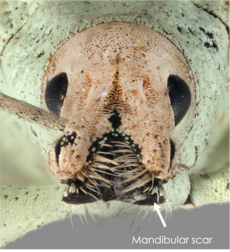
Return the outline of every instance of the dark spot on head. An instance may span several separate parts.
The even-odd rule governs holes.
[[[189,31],[193,36],[194,34],[190,28],[189,26],[188,29]]]
[[[113,129],[114,128],[118,128],[121,124],[121,116],[120,118],[118,111],[116,109],[113,111],[113,115],[108,119],[112,124]]]
[[[204,45],[207,49],[208,48],[210,47],[210,44],[207,42],[205,42]]]
[[[173,157],[174,159],[175,151],[175,146],[174,142],[170,139],[170,148],[171,150],[170,159],[172,162]]]
[[[188,195],[188,197],[185,203],[183,204],[186,205],[189,204],[187,205],[193,204],[191,197],[191,195]]]
[[[45,54],[44,50],[43,52],[38,55],[37,58],[39,58]]]
[[[204,34],[205,32],[205,34],[208,38],[213,39],[213,33],[207,32],[206,32],[204,28],[200,27],[199,28]]]

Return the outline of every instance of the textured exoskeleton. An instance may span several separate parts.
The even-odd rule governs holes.
[[[2,157],[7,153],[7,158],[3,157],[2,173],[0,226],[2,247],[28,232],[53,221],[60,220],[74,213],[98,215],[104,218],[139,209],[150,211],[154,209],[139,203],[145,198],[124,198],[119,186],[113,184],[114,193],[107,203],[101,200],[83,205],[69,205],[62,201],[62,195],[66,187],[59,180],[77,179],[83,181],[88,176],[91,180],[93,171],[86,158],[93,150],[95,140],[116,129],[118,133],[127,137],[127,144],[133,143],[135,149],[140,148],[139,158],[134,161],[143,164],[140,172],[147,176],[141,182],[136,180],[135,186],[122,188],[126,193],[155,179],[169,181],[159,185],[158,198],[163,192],[165,199],[161,209],[193,208],[212,203],[221,204],[229,202],[228,139],[228,78],[228,5],[224,2],[210,2],[208,6],[199,1],[183,2],[126,2],[116,1],[112,2],[88,1],[82,2],[65,1],[61,2],[45,1],[1,1],[1,10],[0,51],[1,56],[0,81],[1,85],[0,108],[15,116],[2,112]],[[65,97],[60,96],[63,103],[53,111],[59,113],[60,117],[48,111],[53,102],[47,104],[46,95],[47,87],[55,77],[66,72],[69,84]],[[190,96],[189,101],[183,116],[177,116],[171,97],[170,81],[178,81],[178,78],[187,84]],[[24,157],[22,152],[16,161],[3,161],[18,153],[18,149],[22,148],[28,151],[34,147],[26,146],[28,133],[47,161],[49,156],[50,169],[55,176],[48,172],[48,161],[40,166],[40,156]],[[111,117],[118,112],[121,123],[117,125]],[[123,181],[112,178],[113,183],[125,181],[129,177],[126,172]],[[20,181],[19,168],[25,172],[25,178]],[[115,162],[110,170],[119,169],[120,162]],[[7,145],[11,140],[15,150]],[[15,115],[26,120],[16,119]],[[132,204],[133,200],[141,206]],[[62,145],[57,151],[58,144]]]

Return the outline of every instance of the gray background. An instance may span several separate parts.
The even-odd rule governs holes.
[[[7,245],[6,248],[11,249],[77,249],[103,249],[107,248],[112,249],[142,249],[146,248],[151,249],[213,249],[229,249],[229,204],[224,205],[211,205],[202,207],[191,211],[181,210],[173,211],[171,219],[166,221],[167,227],[163,228],[159,218],[154,212],[150,220],[150,214],[146,217],[137,235],[143,237],[158,237],[162,235],[173,238],[177,236],[190,238],[188,245],[176,245],[132,244],[133,236],[140,222],[143,213],[138,216],[130,231],[131,224],[137,213],[136,211],[124,219],[116,218],[109,219],[101,221],[97,219],[98,224],[97,226],[89,216],[88,219],[89,225],[84,221],[85,226],[81,222],[80,218],[76,215],[72,217],[73,222],[74,232],[72,227],[70,218],[50,224],[26,235],[21,239]],[[191,245],[191,237],[213,237],[211,245]],[[165,220],[164,211],[163,216]]]

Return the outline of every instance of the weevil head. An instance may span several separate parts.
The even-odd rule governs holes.
[[[60,47],[52,57],[47,71],[48,81],[46,91],[46,104],[51,111],[60,115],[68,120],[63,137],[56,142],[49,154],[50,169],[57,178],[69,185],[73,184],[76,188],[86,194],[90,203],[93,198],[106,200],[117,199],[142,204],[153,201],[157,196],[154,186],[159,189],[162,183],[176,175],[176,170],[170,167],[172,155],[172,144],[170,144],[170,137],[177,123],[181,120],[189,106],[191,98],[189,89],[185,84],[189,81],[188,74],[189,68],[182,54],[172,43],[157,32],[144,26],[125,23],[108,23],[89,28],[75,35],[64,43]],[[77,203],[83,201],[81,194],[74,192]],[[68,194],[65,201],[71,201]],[[186,100],[180,107],[180,101]],[[147,190],[151,194],[145,194]]]

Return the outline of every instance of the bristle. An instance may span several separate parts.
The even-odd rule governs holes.
[[[84,227],[85,225],[82,219],[82,214],[80,214],[79,217],[81,221],[81,222],[83,225]]]
[[[106,165],[100,163],[94,162],[89,166],[89,170],[91,168],[97,168],[109,170],[113,170],[113,167],[110,167]]]
[[[131,146],[128,144],[124,142],[112,141],[111,142],[111,143],[115,143],[115,145],[113,146],[120,147],[128,147],[126,148],[131,149]]]
[[[105,171],[98,169],[100,168],[95,168],[95,172],[99,172],[104,174],[111,175],[113,174],[110,174],[112,173],[106,172]],[[113,176],[119,176],[114,174],[113,175]]]
[[[133,180],[139,177],[148,171],[144,170],[142,170],[142,172],[140,172],[135,175],[134,175],[131,177],[127,179],[122,181],[121,183],[125,183]]]
[[[118,165],[118,163],[113,160],[109,159],[99,155],[96,155],[95,157],[95,161],[101,162],[115,164],[113,165]]]
[[[143,192],[144,193],[149,190],[150,187],[146,188]]]
[[[152,175],[152,184],[151,188],[155,187],[154,186],[154,179],[155,177],[153,173]]]
[[[104,178],[97,173],[95,172],[93,172],[88,175],[90,178],[94,178],[98,180],[100,180],[112,185],[112,182],[107,179]]]
[[[86,194],[88,194],[97,200],[99,199],[97,198],[92,194],[86,191],[81,187],[79,188]]]
[[[129,149],[122,149],[118,150],[115,150],[111,152],[114,153],[121,153],[125,152],[129,153],[133,153],[133,150]]]
[[[86,187],[90,190],[98,194],[99,193],[100,193],[99,189],[98,188],[95,184],[92,184],[86,183]],[[97,190],[95,190],[96,187]]]
[[[144,231],[144,233],[147,229],[151,220],[153,212],[152,211],[149,211],[149,205],[148,208],[146,211],[149,213],[150,212],[150,215],[149,220]]]
[[[167,220],[167,218],[171,219],[172,215],[172,208],[168,199],[167,193],[163,187],[164,186],[160,186],[159,190],[161,191],[165,199],[165,211],[166,215],[165,219]]]
[[[87,193],[81,186],[80,188],[81,192],[82,190],[86,195]]]
[[[132,209],[133,207],[133,206],[130,202],[126,204],[125,204],[120,211],[120,213],[116,216],[119,217],[119,221],[121,221],[125,219],[129,215],[133,212],[131,211],[129,211],[130,206]],[[123,215],[120,215],[121,214]]]
[[[144,185],[150,181],[151,181],[151,178],[148,173],[146,174],[141,178],[139,179],[135,182],[129,186],[125,188],[125,189],[121,192],[126,193],[130,191],[135,189],[136,188],[144,186]]]
[[[153,204],[151,200],[151,195],[158,194],[154,196],[159,204],[160,195],[159,194],[164,192],[157,187],[161,187],[158,181],[154,186],[154,175],[150,174],[141,161],[140,152],[137,152],[138,148],[133,142],[130,144],[120,141],[113,141],[108,137],[103,137],[107,139],[98,145],[97,142],[94,142],[93,152],[90,153],[91,156],[86,165],[82,170],[77,179],[81,178],[81,182],[76,181],[74,187],[74,191],[79,189],[82,192],[91,196],[96,200],[101,199],[105,201],[112,200],[112,199],[121,200],[131,204],[142,204],[146,201],[149,204]],[[68,188],[67,190],[73,190],[73,188]]]
[[[83,215],[83,216],[88,225],[89,225],[89,224],[86,214]]]
[[[103,154],[107,156],[109,155],[113,156],[117,155],[112,152],[105,152],[99,151],[95,154],[100,155],[98,154]]]
[[[126,171],[120,169],[123,168],[121,169],[129,167],[131,168],[132,167],[136,167],[136,164],[131,164],[133,163],[129,164],[125,164],[116,166],[116,170],[114,169],[116,173],[117,173],[121,174],[125,176],[125,173]]]
[[[134,231],[134,235],[138,233],[140,229],[140,228],[143,223],[145,219],[148,214],[148,211],[145,211],[145,213],[141,220],[140,221],[140,222],[135,232]]]
[[[104,144],[99,145],[102,147],[108,147],[112,148],[113,146],[113,145],[102,143]]]
[[[131,230],[134,223],[137,218],[141,212],[143,210],[140,209],[134,218],[130,226],[130,230]]]
[[[125,176],[129,176],[133,174],[135,174],[139,172],[143,171],[143,167],[141,166],[136,167],[135,169],[124,171],[119,171],[122,172],[123,175]]]
[[[97,221],[92,213],[89,213],[89,214],[93,221],[96,226],[100,226],[100,225]]]
[[[70,215],[70,219],[73,232],[75,240],[77,239],[76,234],[74,228],[73,222],[72,215]]]

